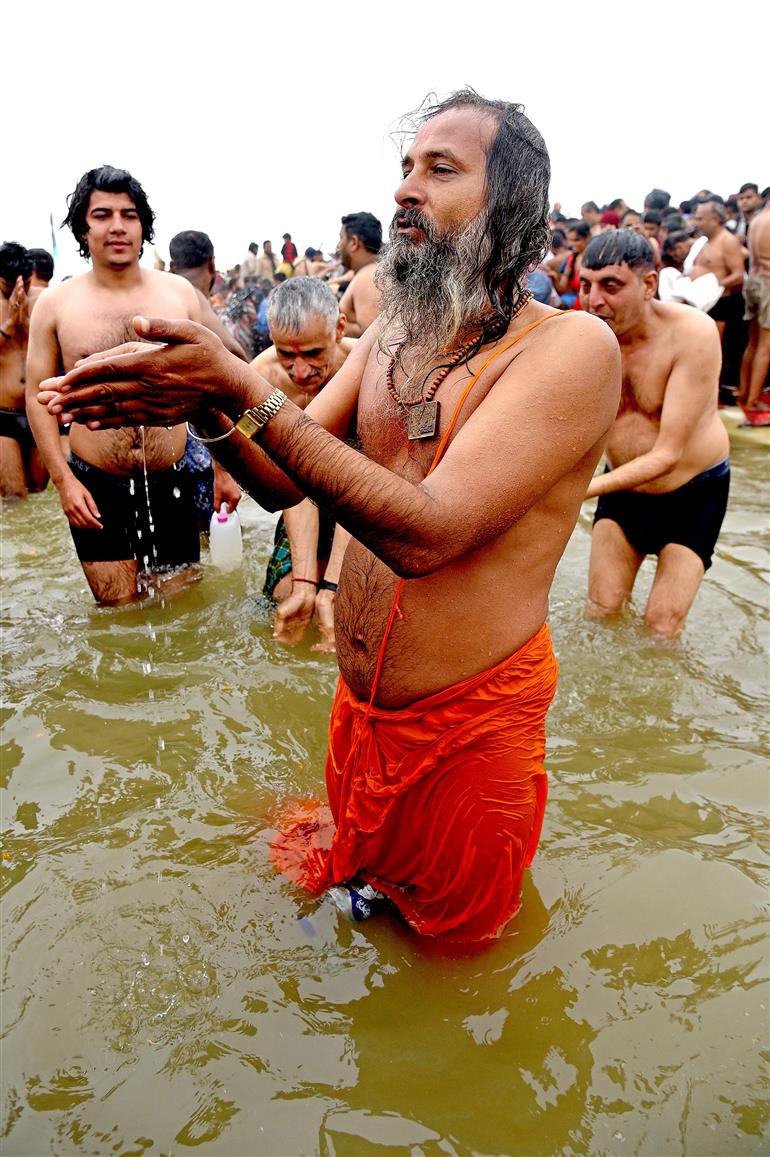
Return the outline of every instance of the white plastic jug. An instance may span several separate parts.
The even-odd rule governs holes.
[[[231,571],[241,566],[243,551],[241,529],[237,511],[228,512],[227,503],[223,502],[219,512],[214,512],[211,519],[209,544],[211,560],[214,566],[224,571]]]

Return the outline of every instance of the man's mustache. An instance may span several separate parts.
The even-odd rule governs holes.
[[[398,210],[394,216],[392,224],[392,228],[418,228],[430,238],[433,234],[432,223],[416,208]]]

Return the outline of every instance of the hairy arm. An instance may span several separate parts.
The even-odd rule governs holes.
[[[417,485],[367,459],[314,423],[309,413],[281,413],[265,430],[264,448],[317,501],[335,514],[341,524],[401,577],[430,574],[505,532],[599,445],[612,425],[618,402],[620,359],[615,337],[595,319],[574,315],[569,324],[554,321],[534,335],[528,348],[517,356],[457,435],[436,470]]]
[[[260,502],[280,494],[279,509],[296,502],[303,492],[332,512],[342,525],[398,574],[407,577],[428,574],[497,537],[516,522],[558,482],[597,451],[613,421],[619,396],[620,358],[616,340],[603,323],[586,315],[572,314],[569,322],[551,320],[534,333],[457,435],[434,473],[416,485],[343,443],[355,413],[361,377],[377,334],[373,326],[335,377],[304,412],[287,402],[264,430],[259,449],[236,435],[213,445],[218,457]],[[181,354],[167,346],[107,357],[75,371],[58,386],[66,391],[80,385],[77,397],[51,389],[46,398],[54,410],[65,405],[96,417],[96,426],[126,424],[125,414],[103,419],[105,396],[124,409],[132,424],[165,424],[182,416],[206,414],[214,394],[230,418],[267,397],[268,385],[230,357],[228,373],[237,370],[236,379],[224,384],[218,374],[224,351],[217,355],[207,340],[178,323],[154,322],[144,333],[151,338],[174,334],[183,347]],[[293,483],[293,496],[286,502],[285,476]],[[271,474],[265,463],[265,455],[277,465]],[[212,374],[211,357],[217,362],[217,373]]]
[[[658,437],[650,451],[592,480],[587,492],[587,499],[620,490],[630,490],[666,476],[677,466],[688,442],[708,405],[712,405],[721,362],[721,351],[717,327],[709,318],[693,312],[686,334],[681,334],[681,346],[666,387]]]

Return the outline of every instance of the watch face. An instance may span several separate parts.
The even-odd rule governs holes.
[[[246,437],[250,439],[263,428],[264,423],[255,418],[253,410],[247,410],[238,421],[236,425],[238,430]]]

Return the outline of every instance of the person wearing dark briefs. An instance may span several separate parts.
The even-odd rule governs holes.
[[[255,371],[230,356],[210,332],[189,322],[136,318],[135,330],[154,344],[129,343],[46,384],[39,404],[94,429],[189,419],[256,499],[275,511],[310,496],[352,534],[340,574],[335,610],[335,635],[340,678],[331,717],[326,777],[331,809],[309,807],[272,841],[274,863],[316,894],[334,885],[356,905],[359,887],[389,899],[414,930],[449,941],[475,944],[498,936],[520,906],[522,874],[535,855],[545,808],[544,717],[555,689],[556,668],[546,622],[549,589],[616,413],[621,383],[618,341],[606,326],[584,312],[562,313],[531,301],[524,288],[527,272],[546,250],[550,165],[544,141],[517,104],[487,100],[468,89],[424,110],[403,158],[396,213],[381,268],[382,310],[337,374],[303,411]]]
[[[42,289],[48,286],[54,275],[54,258],[47,250],[40,248],[31,248],[28,252],[33,262],[33,272],[30,286]]]
[[[123,604],[139,598],[144,579],[155,575],[167,594],[197,575],[191,568],[199,561],[200,545],[189,476],[180,466],[187,436],[184,423],[172,423],[158,429],[93,431],[82,425],[71,428],[69,460],[64,458],[57,421],[36,402],[41,380],[72,368],[79,359],[108,347],[130,332],[130,319],[137,310],[156,311],[202,323],[199,295],[184,278],[139,267],[143,244],[152,241],[154,216],[140,183],[127,172],[106,165],[84,173],[71,196],[65,223],[71,228],[83,257],[91,260],[92,270],[43,292],[32,316],[27,374],[27,411],[36,441],[59,495],[83,570],[95,599],[102,604]],[[218,337],[210,333],[211,341],[226,351]]]
[[[590,482],[586,498],[599,497],[594,520],[589,569],[588,615],[599,620],[618,614],[630,599],[636,576],[646,555],[655,554],[658,560],[644,620],[652,633],[669,639],[679,635],[712,556],[726,509],[729,486],[728,436],[718,413],[719,339],[714,322],[697,308],[655,300],[658,277],[649,241],[635,231],[624,229],[593,239],[585,251],[581,271],[582,308],[605,322],[619,340],[623,367],[623,385],[619,408],[606,449],[607,468]]]
[[[380,293],[375,279],[378,258],[382,244],[382,228],[378,219],[368,212],[359,212],[346,215],[341,220],[339,247],[340,259],[345,269],[353,271],[353,277],[343,295],[340,306],[347,319],[347,337],[360,337],[378,316],[380,305]]]
[[[714,273],[723,290],[723,294],[708,313],[716,323],[722,340],[728,323],[740,323],[743,317],[743,303],[742,290],[745,273],[743,249],[740,243],[725,227],[726,214],[720,201],[712,200],[699,203],[694,214],[694,223],[707,240],[696,256],[690,276],[695,279],[709,272]]]
[[[30,252],[16,242],[5,242],[0,247],[0,499],[21,499],[29,493],[43,490],[47,484],[48,474],[31,431],[25,408],[25,379],[30,316],[43,289],[32,285],[34,265]]]
[[[285,263],[293,266],[297,259],[298,252],[290,233],[284,233],[282,238],[284,243],[281,250],[283,263]]]
[[[170,272],[186,279],[194,287],[199,298],[202,323],[218,336],[228,350],[244,361],[248,360],[241,344],[226,328],[214,312],[209,299],[216,277],[216,262],[213,244],[207,234],[192,229],[176,234],[169,243]],[[240,486],[211,456],[202,443],[197,441],[188,434],[182,464],[190,473],[199,528],[204,533],[208,532],[213,511],[220,510],[222,502],[227,503],[229,510],[235,510],[242,495]]]
[[[300,641],[314,615],[318,623],[321,638],[314,650],[334,651],[334,601],[341,565],[350,535],[309,498],[283,512],[276,528],[273,550],[268,564],[263,593],[277,604],[274,638],[292,646]],[[272,345],[251,363],[270,385],[281,389],[297,407],[304,409],[338,372],[356,345],[356,340],[345,337],[345,317],[333,292],[322,280],[308,276],[293,278],[275,290],[269,299],[267,313]]]

